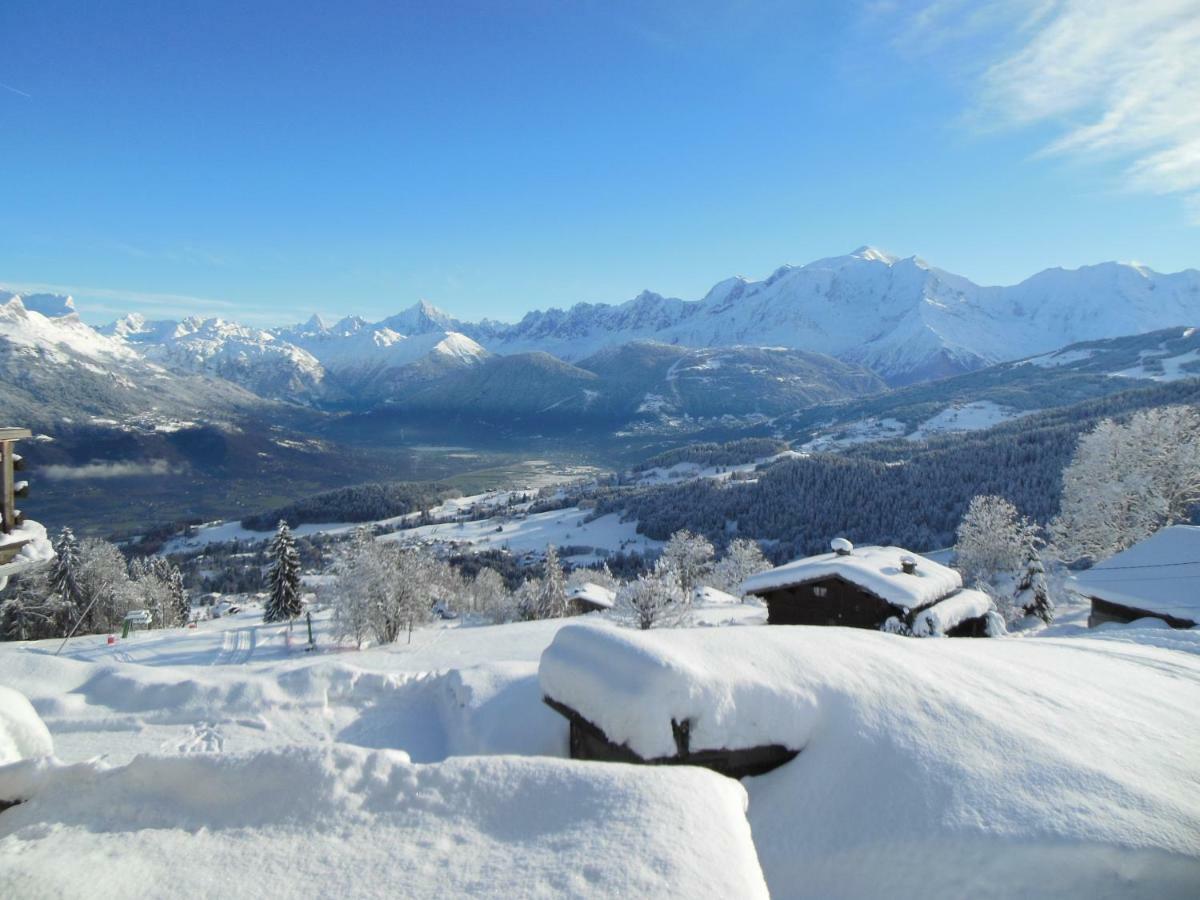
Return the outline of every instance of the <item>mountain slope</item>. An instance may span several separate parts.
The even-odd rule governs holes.
[[[908,386],[888,393],[849,402],[813,405],[780,418],[776,424],[787,436],[809,441],[813,449],[825,449],[896,437],[924,438],[939,432],[976,430],[1031,413],[1115,394],[1150,383],[1200,379],[1200,329],[1191,327],[1165,329],[1144,334],[1077,343],[1054,351],[933,382]]]
[[[392,404],[394,409],[466,415],[483,420],[518,418],[531,422],[620,425],[637,422],[669,429],[680,428],[686,420],[727,419],[729,424],[754,421],[817,402],[860,396],[885,389],[881,380],[864,369],[816,354],[754,348],[694,349],[652,342],[636,342],[600,352],[574,366],[540,351],[492,357],[472,370],[453,374]]]
[[[325,372],[319,361],[308,352],[267,332],[218,318],[188,317],[181,321],[148,321],[134,313],[104,328],[101,332],[137,350],[147,358],[178,371],[208,374],[225,379],[264,397],[310,402],[321,396]]]
[[[178,374],[143,358],[122,340],[102,335],[79,320],[75,312],[51,317],[26,308],[20,296],[12,295],[0,308],[0,416],[14,422],[43,425],[63,419],[76,421],[117,416],[140,416],[147,420],[190,419],[202,410],[209,417],[231,416],[264,407],[264,400],[224,380]]]

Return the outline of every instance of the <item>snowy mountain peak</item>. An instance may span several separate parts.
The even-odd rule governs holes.
[[[850,256],[865,260],[885,263],[890,266],[898,262],[900,258],[874,247],[868,245],[864,245],[853,251]]]
[[[56,318],[78,314],[72,297],[68,295],[48,293],[23,293],[0,290],[0,303],[9,302],[14,298],[19,299],[26,310],[38,313],[49,318]]]
[[[408,336],[455,330],[460,323],[447,313],[425,300],[419,302],[395,315],[385,319],[377,324]]]

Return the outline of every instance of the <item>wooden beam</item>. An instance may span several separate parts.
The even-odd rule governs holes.
[[[14,443],[8,440],[0,441],[0,514],[0,526],[5,534],[11,533],[16,526],[14,463]]]
[[[16,427],[0,427],[0,441],[12,441],[22,439],[26,439],[32,437],[32,432],[28,429]]]

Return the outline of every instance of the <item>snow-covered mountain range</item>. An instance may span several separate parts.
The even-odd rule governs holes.
[[[984,287],[913,257],[900,259],[868,246],[847,255],[819,260],[800,267],[783,266],[760,282],[738,277],[719,282],[699,301],[685,301],[646,292],[619,306],[580,304],[568,309],[531,312],[513,326],[455,324],[497,354],[539,349],[573,362],[606,347],[639,338],[698,347],[745,345],[778,346],[821,352],[864,365],[895,385],[921,381],[1055,349],[1073,343],[1200,322],[1200,270],[1163,275],[1138,265],[1110,262],[1074,270],[1050,269],[1009,287]]]
[[[151,365],[161,380],[167,373],[201,375],[227,380],[261,397],[324,405],[368,406],[420,394],[432,398],[473,380],[464,376],[494,355],[517,357],[504,371],[529,366],[513,383],[535,382],[548,371],[542,353],[576,366],[597,354],[640,341],[691,348],[779,348],[829,356],[873,373],[892,386],[924,381],[1054,350],[1069,344],[1200,323],[1200,270],[1161,274],[1139,265],[1110,262],[1074,270],[1050,269],[1010,287],[984,287],[913,257],[901,259],[867,246],[849,254],[781,268],[759,282],[737,277],[718,282],[702,299],[689,301],[646,292],[620,305],[592,304],[530,312],[517,323],[461,321],[423,301],[376,323],[351,315],[329,326],[316,315],[301,325],[266,330],[220,319],[149,321],[134,313],[98,330],[81,323],[68,296],[0,294],[6,312],[0,335],[10,346],[41,346],[48,361],[69,350],[86,359],[103,358],[112,378],[131,377],[123,368]]]

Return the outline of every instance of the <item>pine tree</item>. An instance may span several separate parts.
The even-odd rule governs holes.
[[[536,618],[542,619],[566,617],[570,611],[566,593],[566,580],[555,545],[547,545],[543,576],[537,598],[537,609]]]
[[[300,568],[299,555],[291,532],[285,520],[280,520],[269,551],[272,561],[269,577],[269,594],[264,613],[264,622],[292,621],[302,613],[300,590]]]
[[[74,625],[75,620],[84,609],[83,596],[78,579],[80,567],[80,546],[70,527],[63,527],[54,546],[56,556],[49,575],[49,589],[52,594],[57,595],[55,631],[65,636]]]
[[[1054,605],[1050,596],[1043,563],[1036,542],[1030,541],[1027,548],[1025,568],[1018,583],[1014,597],[1013,606],[1027,614],[1033,614],[1047,623],[1052,622],[1054,615]]]
[[[177,565],[170,564],[168,583],[172,604],[175,610],[176,623],[180,626],[187,626],[191,616],[191,604],[184,585],[183,574]]]

